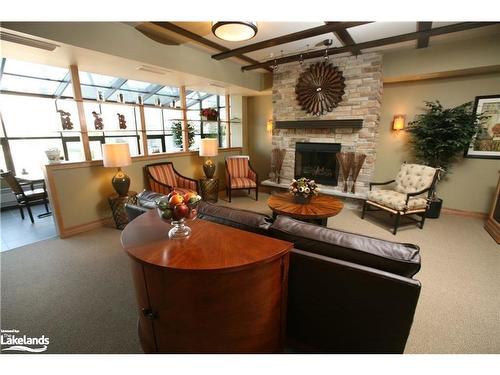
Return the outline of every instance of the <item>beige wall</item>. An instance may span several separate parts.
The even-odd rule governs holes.
[[[495,34],[488,37],[466,39],[451,43],[441,44],[434,45],[432,38],[431,43],[429,48],[421,49],[411,49],[399,50],[392,52],[384,53],[383,64],[383,70],[384,80],[420,76],[441,72],[457,71],[467,69],[477,69],[487,67],[499,67],[500,63],[500,45],[498,41],[500,37],[500,25],[490,27]]]
[[[260,96],[250,97],[247,99],[248,147],[249,153],[251,157],[251,163],[253,167],[257,172],[261,181],[269,178],[272,144],[272,134],[267,131],[267,121],[272,119],[272,108],[273,110],[272,95]]]
[[[111,217],[111,213],[106,198],[114,192],[111,182],[112,177],[117,171],[113,168],[104,168],[100,162],[92,162],[90,163],[78,163],[54,165],[47,166],[48,172],[52,177],[53,187],[51,193],[52,203],[57,199],[56,210],[60,233],[70,231],[76,227],[82,226]],[[123,169],[131,178],[130,190],[141,192],[145,187],[145,183],[143,171],[143,167],[148,164],[164,161],[172,161],[177,171],[185,176],[198,179],[203,177],[202,164],[204,160],[195,153],[184,155],[172,155],[159,158],[155,157],[148,160],[134,160],[132,165]],[[224,187],[224,157],[231,155],[238,155],[242,152],[239,148],[229,150],[221,150],[217,157],[212,158],[217,164],[216,174],[220,179],[220,187]]]
[[[403,132],[396,134],[391,131],[391,124],[394,114],[407,114],[407,121],[413,120],[415,115],[423,112],[423,101],[439,99],[445,107],[456,106],[474,100],[475,96],[483,95],[500,94],[500,74],[491,74],[466,77],[390,84],[384,86],[382,109],[377,150],[377,158],[375,172],[375,179],[381,181],[393,178],[397,172],[401,162],[412,159],[407,144],[407,135]],[[488,212],[498,179],[498,170],[500,170],[500,160],[480,159],[468,159],[460,158],[460,162],[452,166],[452,173],[438,185],[438,195],[444,200],[443,205],[448,208],[477,212]]]

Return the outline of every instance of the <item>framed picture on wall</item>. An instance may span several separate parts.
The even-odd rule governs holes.
[[[481,124],[481,130],[476,134],[468,148],[465,152],[465,157],[471,158],[494,159],[500,159],[500,95],[479,96],[475,98],[474,113],[488,116]]]

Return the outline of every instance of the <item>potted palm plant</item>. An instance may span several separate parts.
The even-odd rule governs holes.
[[[450,172],[452,164],[458,160],[469,145],[473,137],[480,129],[480,123],[487,116],[474,114],[472,101],[453,108],[444,108],[440,102],[437,100],[433,102],[425,101],[426,113],[417,115],[414,121],[410,122],[407,130],[410,134],[410,142],[418,162],[439,169],[438,181]],[[435,218],[439,217],[442,199],[436,197],[436,190],[432,196],[431,205],[426,217]]]

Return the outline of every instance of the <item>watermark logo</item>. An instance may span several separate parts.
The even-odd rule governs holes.
[[[44,335],[37,337],[30,337],[26,335],[20,335],[20,331],[15,329],[9,330],[3,330],[2,328],[0,337],[1,343],[1,351],[4,352],[14,351],[24,352],[39,353],[47,351],[50,339]]]

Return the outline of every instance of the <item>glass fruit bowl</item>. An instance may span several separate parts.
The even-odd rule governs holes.
[[[174,191],[166,196],[159,199],[156,203],[158,214],[163,221],[172,225],[172,227],[168,233],[169,238],[173,239],[186,238],[191,234],[191,229],[186,223],[187,221],[194,220],[197,215],[197,207],[201,197],[193,192],[182,194],[176,191]]]

